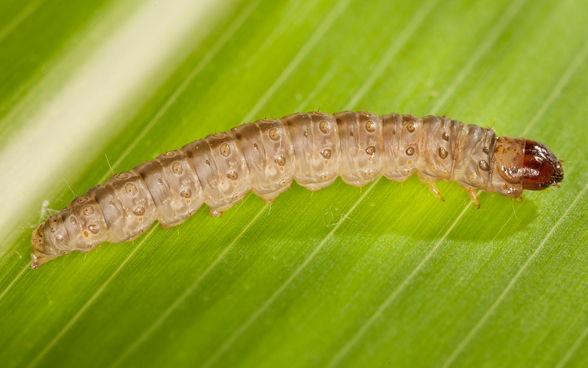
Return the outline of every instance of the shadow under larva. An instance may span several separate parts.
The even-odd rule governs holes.
[[[75,250],[88,252],[104,242],[118,243],[133,240],[145,232],[157,220],[164,229],[181,224],[205,203],[210,207],[210,215],[219,217],[251,191],[268,203],[273,202],[278,195],[288,189],[294,180],[303,187],[315,191],[331,185],[338,176],[347,184],[360,187],[372,182],[382,175],[393,181],[401,182],[411,177],[416,172],[419,179],[437,198],[444,200],[434,182],[442,180],[455,181],[467,192],[471,200],[479,207],[477,191],[496,192],[509,198],[519,198],[524,190],[543,190],[564,180],[562,164],[547,147],[540,143],[522,138],[499,137],[490,129],[464,124],[446,117],[427,116],[422,118],[394,113],[380,116],[367,112],[346,111],[332,115],[321,112],[299,113],[276,119],[264,119],[234,128],[225,133],[216,133],[192,142],[177,150],[167,152],[128,171],[117,174],[103,184],[90,188],[87,193],[76,198],[60,212],[51,216],[34,231],[31,242],[34,248],[31,265],[33,269],[59,256]]]

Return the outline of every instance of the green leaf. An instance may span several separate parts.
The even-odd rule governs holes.
[[[359,366],[461,367],[484,366],[586,366],[588,362],[587,263],[588,177],[583,160],[588,154],[586,119],[588,112],[588,2],[503,0],[487,2],[315,0],[305,1],[252,0],[215,2],[144,0],[106,1],[34,1],[28,4],[12,0],[0,3],[0,234],[5,240],[0,247],[0,361],[2,367],[153,366],[257,367],[302,366],[352,367]],[[31,228],[48,214],[41,204],[60,211],[73,197],[64,180],[77,195],[111,176],[107,157],[114,171],[123,171],[191,141],[253,120],[318,109],[328,112],[368,109],[375,113],[446,114],[465,123],[492,126],[499,135],[522,136],[544,143],[566,162],[563,188],[526,193],[522,204],[495,194],[481,194],[481,210],[474,207],[456,183],[438,183],[446,202],[437,201],[415,177],[401,184],[382,179],[359,190],[340,181],[314,194],[295,184],[270,206],[251,194],[221,218],[211,218],[204,207],[180,227],[165,230],[155,226],[132,243],[106,244],[87,254],[76,252],[52,261],[35,271],[28,269]]]

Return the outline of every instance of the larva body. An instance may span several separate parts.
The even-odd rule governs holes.
[[[143,233],[157,220],[164,229],[179,225],[206,203],[212,216],[220,216],[251,191],[269,203],[290,186],[293,181],[314,191],[332,184],[339,175],[349,185],[363,186],[383,175],[394,181],[406,181],[415,171],[436,197],[443,199],[433,182],[441,180],[455,181],[469,193],[471,199],[479,205],[475,191],[497,192],[504,196],[518,198],[525,189],[540,190],[561,181],[563,177],[562,165],[547,148],[539,143],[523,139],[496,136],[492,130],[462,123],[446,117],[427,116],[421,119],[410,115],[391,114],[380,116],[366,112],[346,112],[332,115],[320,112],[298,113],[279,119],[265,119],[237,127],[226,133],[218,133],[190,143],[178,150],[167,152],[128,171],[117,174],[106,182],[89,189],[85,195],[77,197],[62,211],[49,217],[33,234],[32,268],[36,268],[50,260],[74,250],[88,252],[104,242],[119,243],[134,239]]]

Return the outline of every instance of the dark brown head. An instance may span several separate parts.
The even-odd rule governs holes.
[[[560,187],[556,184],[563,180],[563,168],[561,163],[549,149],[544,145],[538,142],[530,140],[525,140],[524,156],[522,174],[522,179],[523,189],[530,190],[543,190],[551,186]]]
[[[497,139],[492,160],[492,186],[496,192],[508,197],[516,198],[520,196],[524,190],[542,190],[555,185],[563,180],[563,171],[562,164],[546,146],[538,142],[519,138],[502,136]]]

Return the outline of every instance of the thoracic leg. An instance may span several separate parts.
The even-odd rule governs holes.
[[[427,185],[430,191],[434,196],[443,201],[445,200],[436,186],[434,182],[432,183],[427,183]]]
[[[476,205],[479,210],[480,206],[479,200],[477,194],[475,190],[467,190],[468,194],[472,202]]]

